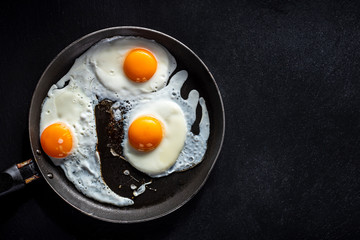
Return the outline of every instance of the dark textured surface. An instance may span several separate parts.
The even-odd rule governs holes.
[[[0,199],[0,239],[231,239],[359,239],[360,205],[360,135],[360,5],[354,1],[322,1],[198,1],[161,2],[149,1],[105,1],[93,1],[2,2],[0,9],[0,24],[1,46],[0,125],[3,131],[0,139],[1,169],[31,157],[28,135],[27,119],[32,93],[43,71],[55,55],[73,41],[90,32],[111,26],[132,25],[148,27],[171,35],[190,47],[206,64],[215,77],[223,97],[226,113],[226,135],[223,150],[204,188],[185,206],[168,216],[151,222],[127,225],[105,223],[86,216],[69,206],[54,193],[44,181],[33,183],[22,191]]]

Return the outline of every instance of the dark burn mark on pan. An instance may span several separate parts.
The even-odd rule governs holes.
[[[98,144],[97,148],[100,156],[102,176],[104,180],[111,190],[123,197],[134,199],[134,205],[126,207],[124,208],[139,208],[158,204],[166,200],[187,186],[195,176],[197,168],[179,173],[174,173],[168,176],[160,178],[152,178],[134,168],[125,160],[118,156],[114,156],[111,152],[111,148],[122,157],[122,149],[121,144],[124,134],[122,121],[115,121],[113,117],[111,107],[114,103],[105,99],[97,105],[95,109],[96,126],[98,139]],[[146,186],[146,190],[144,193],[136,197],[133,196],[133,191],[130,186],[134,184],[138,187],[142,184],[152,181],[152,183]],[[130,175],[125,175],[124,172],[126,170],[130,171]]]

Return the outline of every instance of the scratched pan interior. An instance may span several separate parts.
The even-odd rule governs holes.
[[[205,182],[218,156],[222,145],[224,134],[224,110],[220,94],[216,84],[211,74],[201,60],[188,48],[180,42],[169,36],[154,30],[136,27],[116,27],[98,31],[85,36],[71,44],[56,56],[44,72],[39,81],[32,98],[29,119],[29,131],[32,150],[36,161],[43,176],[56,193],[72,206],[86,214],[105,221],[126,223],[148,221],[168,214],[182,206],[198,192]],[[198,90],[201,96],[205,98],[210,118],[210,133],[207,150],[202,163],[190,170],[180,173],[175,173],[160,179],[154,179],[154,183],[150,185],[157,191],[146,190],[144,194],[137,197],[134,205],[120,208],[109,204],[104,204],[86,197],[75,189],[74,185],[68,181],[63,172],[59,167],[54,166],[48,157],[40,152],[39,126],[41,105],[51,85],[55,83],[68,72],[74,61],[78,57],[90,47],[102,39],[116,35],[131,36],[139,36],[154,40],[166,47],[175,58],[178,66],[175,72],[184,69],[188,71],[189,77],[182,91],[183,96],[187,98],[187,92],[192,89]],[[115,171],[111,170],[117,166],[103,168],[102,173],[107,184],[117,193],[116,182],[111,182],[111,178],[117,180],[123,175],[119,169]],[[117,162],[113,159],[106,162],[111,165]],[[138,177],[142,177],[141,173]]]

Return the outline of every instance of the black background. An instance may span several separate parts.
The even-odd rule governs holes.
[[[193,199],[180,209],[165,217],[146,223],[125,225],[102,222],[82,214],[68,205],[42,180],[29,185],[23,190],[0,199],[0,239],[255,239],[357,239],[360,235],[360,172],[360,5],[354,1],[193,1],[92,1],[2,1],[0,5],[0,82],[0,124],[2,131],[0,139],[1,170],[31,157],[27,121],[31,97],[40,76],[52,59],[71,42],[90,32],[108,27],[129,25],[146,27],[161,31],[181,41],[190,48],[203,60],[215,77],[223,98],[226,114],[226,134],[222,152],[205,186]]]

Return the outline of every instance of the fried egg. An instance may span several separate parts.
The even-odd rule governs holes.
[[[97,141],[95,125],[95,118],[93,108],[93,100],[89,98],[71,81],[68,85],[63,88],[59,89],[55,86],[50,89],[48,95],[43,102],[40,124],[40,137],[42,148],[55,164],[61,167],[64,171],[67,178],[74,183],[75,187],[85,195],[101,202],[114,204],[120,206],[129,205],[133,204],[133,200],[119,196],[109,189],[109,188],[103,180],[101,176],[99,156],[96,151],[96,147]]]
[[[44,101],[42,108],[40,125],[41,143],[44,151],[52,158],[56,165],[60,165],[62,159],[73,153],[87,148],[80,147],[86,145],[92,145],[95,140],[96,143],[94,112],[93,112],[91,100],[78,88],[74,87],[72,83],[61,89],[59,89],[54,86],[49,90],[47,98]]]
[[[170,174],[174,172],[184,171],[189,169],[200,163],[205,153],[207,140],[209,136],[209,128],[210,124],[207,109],[204,99],[199,97],[198,91],[192,90],[186,100],[182,98],[180,92],[182,87],[188,76],[187,71],[180,71],[172,77],[169,84],[164,88],[153,94],[144,96],[138,96],[137,98],[127,102],[127,106],[128,112],[122,117],[120,111],[115,110],[115,116],[119,119],[124,117],[125,127],[125,138],[122,144],[125,157],[129,163],[137,169],[147,174],[152,177],[162,177]],[[199,103],[202,110],[201,119],[199,125],[199,134],[194,134],[190,130],[196,119],[196,109]],[[163,131],[162,133],[155,128],[149,132],[143,131],[153,128],[153,121],[147,119],[143,119],[144,116],[150,116],[156,119],[162,127]],[[155,147],[151,147],[147,150],[146,144],[152,145],[160,139],[160,143]],[[121,106],[118,103],[116,107]]]
[[[129,37],[125,38],[121,37],[117,37],[111,39],[103,40],[93,48],[89,54],[89,61],[98,79],[103,86],[109,90],[119,93],[122,97],[142,93],[152,92],[160,89],[165,86],[170,75],[176,67],[176,62],[174,58],[165,48],[153,41],[141,38]]]
[[[181,96],[180,91],[188,76],[185,70],[177,72],[169,79],[176,66],[176,62],[173,56],[162,46],[154,41],[138,37],[116,37],[105,39],[96,44],[79,57],[66,75],[50,88],[48,95],[44,100],[42,107],[40,125],[40,139],[43,150],[57,166],[61,167],[67,177],[81,193],[100,202],[108,203],[118,206],[126,206],[134,204],[133,200],[116,194],[106,185],[101,175],[101,163],[97,147],[96,125],[94,111],[100,101],[107,100],[114,102],[112,109],[115,120],[122,121],[124,125],[125,138],[119,144],[123,149],[125,160],[138,170],[145,173],[154,178],[163,177],[175,172],[188,170],[201,162],[206,152],[207,140],[209,136],[209,118],[205,102],[196,90],[192,90],[186,100]],[[201,107],[201,117],[198,134],[191,133],[191,129],[196,119],[196,107]],[[151,125],[148,139],[141,133]],[[135,193],[134,198],[145,191],[147,182],[140,191]],[[126,109],[125,113],[119,109]]]

